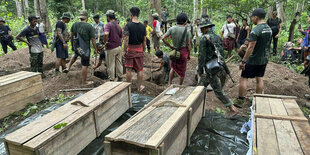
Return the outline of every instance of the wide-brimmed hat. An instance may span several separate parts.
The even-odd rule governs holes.
[[[153,15],[152,13],[152,17],[159,17],[159,14],[158,13],[154,13]]]
[[[81,10],[79,15],[79,19],[84,19],[88,18],[88,14],[86,10]]]
[[[62,19],[67,18],[68,19],[72,19],[71,14],[67,12],[63,13],[63,14],[61,18]]]
[[[115,11],[113,10],[107,10],[106,15],[114,15]]]
[[[207,20],[205,21],[203,21],[199,26],[199,28],[208,27],[212,27],[216,25],[211,22],[212,21]]]
[[[5,20],[2,18],[0,18],[0,22],[4,22],[5,24]]]

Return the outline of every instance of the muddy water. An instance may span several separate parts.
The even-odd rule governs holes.
[[[246,138],[246,134],[241,134],[240,129],[247,119],[242,117],[238,117],[238,116],[233,119],[225,119],[222,115],[215,113],[211,112],[207,112],[206,117],[201,120],[197,128],[191,138],[191,144],[184,150],[183,154],[186,155],[223,155],[229,154],[238,155],[242,155],[247,153],[248,147],[248,143]],[[152,100],[153,98],[147,96],[143,96],[138,94],[132,94],[133,107],[124,114],[97,138],[93,141],[78,154],[81,155],[104,155],[104,149],[103,144],[104,140],[104,136],[108,134],[114,130],[127,120],[143,107],[146,104]],[[7,134],[12,132],[22,127],[50,112],[66,103],[62,103],[46,109],[26,119],[14,128],[1,135],[0,136],[0,155],[5,155],[6,153],[2,140]]]

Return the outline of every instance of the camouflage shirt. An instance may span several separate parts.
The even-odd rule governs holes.
[[[203,74],[204,69],[207,62],[215,58],[217,58],[217,54],[216,56],[214,45],[218,50],[222,56],[224,55],[224,51],[222,45],[222,41],[220,37],[215,34],[212,30],[208,30],[200,39],[199,47],[198,66],[198,74]]]

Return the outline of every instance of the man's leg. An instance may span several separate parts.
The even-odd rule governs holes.
[[[232,57],[231,56],[232,50],[228,50],[228,58]]]
[[[263,77],[256,77],[256,93],[258,94],[262,94],[264,89],[264,86]]]
[[[59,72],[60,67],[62,63],[62,62],[61,58],[57,58],[56,61],[56,68],[55,66],[57,72],[58,70]]]
[[[87,74],[87,70],[88,66],[82,66],[82,85],[85,85],[86,84]]]
[[[106,60],[107,68],[109,79],[109,80],[113,81],[115,78],[115,56],[114,52],[116,51],[112,50],[107,50],[106,53]]]
[[[44,58],[43,52],[42,52],[38,54],[38,59],[37,57],[38,61],[37,59],[38,66],[37,71],[42,73],[43,75],[43,56]]]
[[[277,39],[274,35],[273,37],[273,55],[276,56],[277,55],[277,51],[278,37]]]
[[[14,45],[13,41],[10,41],[8,45],[12,48],[13,51],[17,50],[16,46]]]
[[[242,78],[240,78],[239,91],[239,98],[242,99],[240,98],[244,99],[246,95],[247,85],[247,78],[240,77]]]
[[[30,71],[33,72],[37,72],[37,54],[35,53],[30,53]]]
[[[61,62],[62,70],[63,72],[66,68],[66,59],[65,58],[61,58]]]
[[[169,78],[168,85],[170,86],[172,83],[172,81],[174,77],[174,71],[175,70],[171,69],[169,74]]]
[[[122,79],[123,77],[123,72],[122,57],[122,51],[121,47],[118,47],[116,52],[117,52],[116,56],[115,57],[115,63],[116,75],[118,79]]]
[[[137,87],[140,92],[143,88],[142,87],[143,74],[143,71],[138,71],[137,74]]]
[[[182,85],[184,81],[184,77],[179,77],[179,85]]]
[[[75,62],[77,59],[77,57],[76,56],[72,56],[72,59],[71,57],[68,68],[69,72],[72,66]]]
[[[1,41],[1,44],[4,52],[6,55],[8,51],[7,50],[7,45],[5,41]]]
[[[131,71],[132,73],[132,68],[128,67],[126,69],[126,81],[131,83],[132,82],[132,78]]]

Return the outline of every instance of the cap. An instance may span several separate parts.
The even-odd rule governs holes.
[[[262,8],[258,8],[256,9],[252,12],[252,13],[251,17],[256,16],[261,17],[265,17],[266,15],[266,13],[264,9]]]
[[[100,16],[101,15],[97,14],[92,17],[94,18],[100,18]]]
[[[114,10],[107,10],[106,15],[112,15],[116,12]]]
[[[214,24],[210,21],[208,20],[206,20],[202,22],[199,26],[199,28],[208,27],[212,27],[216,25]]]
[[[81,10],[83,11],[80,11],[79,17],[80,19],[84,19],[88,18],[88,14],[86,10]]]
[[[63,14],[61,18],[61,19],[68,18],[66,19],[71,19],[72,18],[70,13],[66,12],[64,13]]]
[[[158,13],[154,13],[153,15],[152,13],[152,17],[159,17],[159,14]]]

